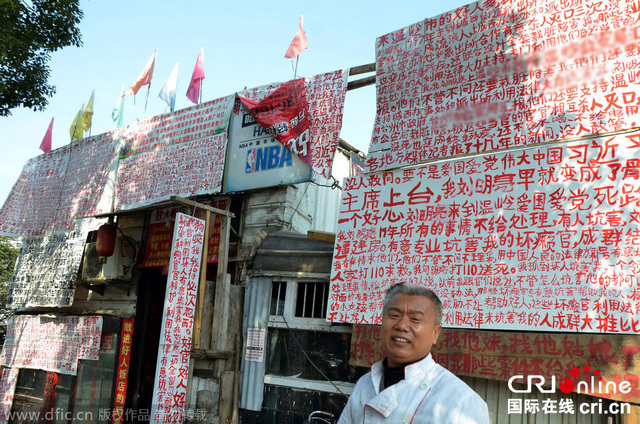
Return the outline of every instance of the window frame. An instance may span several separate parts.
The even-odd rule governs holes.
[[[283,313],[282,315],[271,315],[271,307],[269,308],[268,327],[283,329],[311,330],[325,332],[335,332],[352,334],[352,326],[348,324],[335,324],[328,321],[324,318],[308,318],[295,316],[298,291],[301,283],[327,283],[327,304],[329,301],[329,293],[330,285],[328,281],[320,278],[283,278],[273,277],[271,280],[271,297],[273,293],[274,282],[282,283],[284,281],[286,289]]]

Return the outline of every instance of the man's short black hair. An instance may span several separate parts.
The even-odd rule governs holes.
[[[430,289],[426,287],[418,285],[403,283],[398,283],[391,286],[387,291],[384,299],[383,310],[383,316],[389,302],[396,294],[403,294],[428,297],[433,303],[434,307],[435,321],[436,325],[441,325],[443,307],[440,298]]]

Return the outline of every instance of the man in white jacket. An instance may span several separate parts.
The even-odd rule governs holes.
[[[436,343],[441,330],[442,304],[436,293],[425,287],[406,284],[396,284],[389,289],[385,298],[382,315],[381,342],[387,356],[372,366],[372,370],[358,381],[337,424],[363,424],[379,423],[402,424],[489,424],[488,408],[484,400],[459,378],[433,361],[430,349]]]

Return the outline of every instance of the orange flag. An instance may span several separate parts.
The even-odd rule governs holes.
[[[125,94],[124,96],[136,94],[143,85],[150,85],[155,63],[157,52],[157,48],[152,55],[143,69],[135,83],[130,88]]]
[[[285,58],[294,58],[298,56],[301,51],[307,49],[307,40],[305,32],[303,29],[303,17],[301,14],[299,22],[299,28],[290,45],[286,53],[285,54]]]

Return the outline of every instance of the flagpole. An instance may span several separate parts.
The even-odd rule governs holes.
[[[296,79],[297,71],[299,56],[300,55],[296,56],[296,62],[294,72],[294,79]]]
[[[137,115],[136,100],[136,94],[133,95],[134,101],[134,114],[136,118],[136,121],[139,121],[139,119]]]
[[[149,97],[151,82],[149,82],[147,95],[146,97],[145,106],[143,114],[143,120],[146,114],[146,111]]]
[[[82,120],[82,115],[81,113],[78,119],[75,124],[73,133],[70,138],[71,138],[70,144],[71,143],[74,141],[73,138],[77,130],[78,124],[80,120],[81,118]],[[81,110],[84,110],[84,105],[83,103]]]

